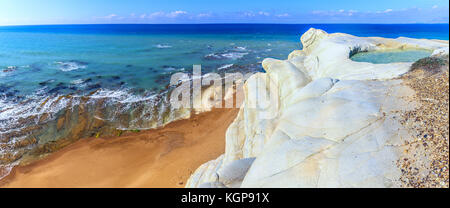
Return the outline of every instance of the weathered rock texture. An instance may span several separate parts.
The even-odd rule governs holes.
[[[322,30],[310,29],[300,38],[304,49],[292,52],[286,60],[265,59],[262,63],[266,73],[258,73],[249,78],[244,85],[245,100],[235,121],[229,126],[226,136],[226,150],[224,155],[199,167],[191,177],[185,187],[397,187],[402,186],[402,172],[397,162],[408,148],[408,144],[414,140],[415,132],[401,123],[402,113],[416,109],[421,104],[411,99],[416,92],[397,78],[410,70],[412,63],[375,64],[363,62],[355,62],[350,59],[350,55],[363,51],[423,49],[433,51],[434,55],[448,55],[448,41],[424,40],[405,38],[390,39],[382,38],[363,38],[340,33],[328,34]],[[267,96],[268,103],[260,103]]]

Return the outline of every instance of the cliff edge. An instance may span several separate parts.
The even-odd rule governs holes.
[[[404,123],[404,113],[414,111],[422,106],[420,100],[414,98],[416,90],[401,77],[411,70],[412,63],[400,63],[378,64],[351,61],[350,56],[360,52],[419,49],[432,51],[432,57],[448,56],[449,46],[447,41],[405,38],[392,39],[373,37],[360,37],[339,33],[329,34],[324,31],[312,28],[300,37],[304,49],[291,52],[287,60],[265,59],[262,64],[266,72],[254,74],[246,82],[243,88],[245,99],[236,118],[226,131],[226,152],[215,160],[205,163],[196,170],[187,182],[186,187],[401,187],[405,185],[404,172],[398,161],[406,156],[411,144],[416,141],[417,133],[415,129]],[[416,160],[429,161],[426,155],[418,154],[413,156]],[[448,134],[447,136],[447,155],[448,159]]]

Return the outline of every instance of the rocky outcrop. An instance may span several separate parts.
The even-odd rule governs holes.
[[[310,29],[300,38],[304,49],[292,52],[286,60],[265,59],[262,64],[267,73],[258,73],[249,78],[244,85],[245,100],[236,119],[229,127],[226,134],[226,151],[222,156],[199,167],[188,181],[186,187],[399,187],[401,172],[396,163],[405,149],[405,143],[412,139],[412,133],[400,123],[400,112],[414,109],[417,104],[409,99],[415,92],[399,79],[393,79],[409,71],[412,63],[375,64],[363,62],[355,62],[350,59],[351,55],[363,51],[423,49],[433,51],[433,54],[448,54],[448,42],[405,38],[390,39],[382,38],[364,38],[340,33],[328,34],[322,30]]]

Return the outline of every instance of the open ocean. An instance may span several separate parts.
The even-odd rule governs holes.
[[[202,25],[63,25],[41,26],[0,26],[0,178],[15,164],[25,158],[49,153],[77,139],[85,137],[116,134],[118,129],[147,129],[157,127],[176,119],[177,115],[173,114],[165,98],[171,74],[178,72],[191,72],[193,64],[201,64],[203,72],[252,72],[261,71],[261,61],[267,57],[286,59],[289,53],[296,49],[301,49],[300,36],[311,27],[322,29],[329,33],[340,32],[360,36],[376,36],[392,38],[405,37],[449,40],[449,24],[408,24],[400,25],[350,24],[285,25],[261,24],[204,24]]]

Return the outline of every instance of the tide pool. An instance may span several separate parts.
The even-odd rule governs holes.
[[[414,62],[422,58],[423,58],[427,57],[431,55],[432,51],[422,50],[400,50],[396,51],[392,51],[372,52],[361,52],[351,56],[352,61],[363,62],[367,62],[377,64],[383,64],[399,62]]]

